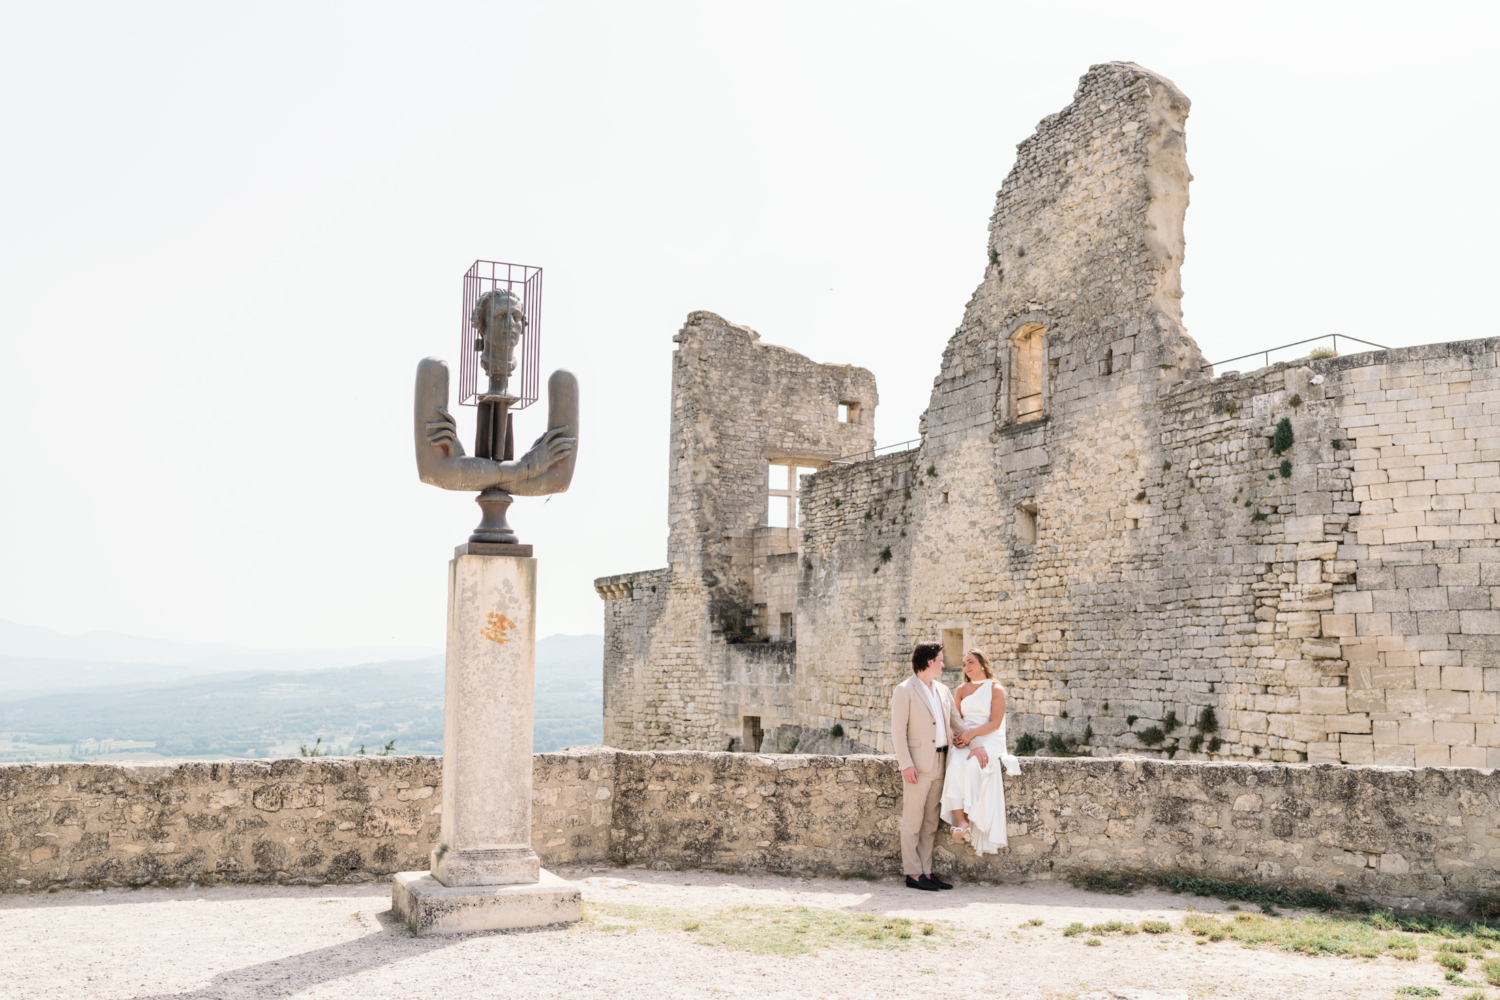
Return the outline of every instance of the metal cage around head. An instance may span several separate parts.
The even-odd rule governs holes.
[[[472,322],[473,311],[480,297],[491,290],[499,289],[510,292],[520,300],[525,327],[520,340],[516,379],[511,390],[519,399],[509,407],[512,411],[525,408],[538,399],[540,317],[542,290],[542,268],[503,262],[476,260],[463,278],[459,380],[459,402],[463,405],[477,405],[481,351],[476,344],[478,336]]]

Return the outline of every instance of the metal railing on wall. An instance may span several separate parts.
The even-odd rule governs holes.
[[[1206,365],[1201,370],[1207,370],[1248,358],[1262,355],[1265,359],[1265,366],[1270,366],[1269,353],[1306,344],[1314,343],[1331,338],[1333,342],[1332,349],[1336,357],[1338,350],[1338,342],[1339,338],[1352,341],[1382,350],[1390,350],[1388,347],[1345,334],[1328,334],[1238,356],[1227,360]]]
[[[879,447],[861,452],[847,455],[831,460],[830,464],[837,465],[853,463],[895,453],[912,450],[920,444],[920,438]]]

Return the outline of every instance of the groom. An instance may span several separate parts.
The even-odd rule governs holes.
[[[903,780],[903,806],[899,827],[906,887],[930,891],[954,888],[932,874],[932,851],[939,822],[940,802],[949,746],[954,732],[962,727],[950,691],[937,680],[943,670],[942,647],[937,643],[921,643],[912,652],[913,675],[896,686],[891,699],[892,737]]]

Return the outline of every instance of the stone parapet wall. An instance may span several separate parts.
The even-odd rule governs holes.
[[[1307,887],[1343,885],[1351,895],[1391,906],[1451,909],[1500,886],[1500,776],[1491,770],[1171,762],[1132,758],[1027,758],[1020,776],[1007,779],[1010,849],[982,859],[942,836],[937,857],[942,871],[985,880],[1062,877],[1071,871],[1128,868]],[[360,880],[400,870],[424,870],[437,831],[441,758],[393,756],[233,763],[0,765],[0,884],[7,892],[92,883],[147,884],[211,871],[229,879]],[[898,874],[900,778],[893,757],[622,751],[584,748],[534,756],[533,843],[546,864],[597,863],[834,873]]]
[[[394,755],[246,761],[165,763],[0,764],[0,891],[18,891],[51,885],[136,885],[194,878],[206,871],[227,880],[266,879],[359,881],[401,870],[425,870],[439,833],[442,757]],[[533,841],[551,862],[607,856],[612,762],[575,755],[541,754],[534,775]]]

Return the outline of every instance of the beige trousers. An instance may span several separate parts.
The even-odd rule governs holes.
[[[940,803],[947,760],[947,754],[938,753],[933,771],[928,772],[918,771],[916,784],[902,781],[903,795],[902,813],[899,827],[903,867],[902,872],[912,876],[932,873],[932,856],[936,832],[939,824]]]

